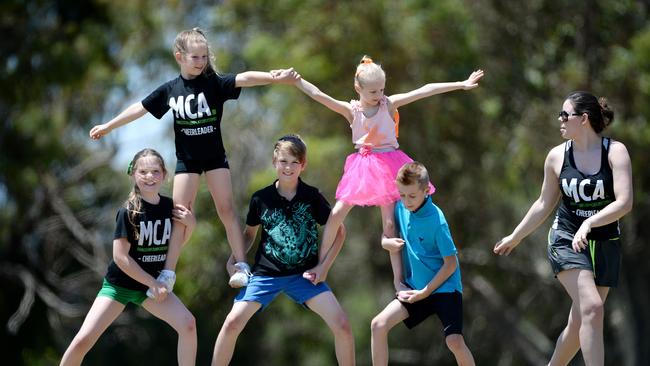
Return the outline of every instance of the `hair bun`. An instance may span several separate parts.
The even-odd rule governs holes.
[[[607,103],[607,99],[605,97],[601,97],[597,100],[601,108],[601,111],[605,125],[608,126],[613,122],[614,117],[614,113],[609,107]]]

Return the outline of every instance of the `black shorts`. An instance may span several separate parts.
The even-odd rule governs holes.
[[[620,239],[616,238],[607,240],[588,240],[589,244],[586,249],[579,252],[575,252],[572,247],[573,235],[559,230],[550,229],[548,239],[548,257],[555,275],[562,271],[572,269],[585,269],[593,272],[596,285],[606,287],[616,287],[618,282],[619,272],[621,264],[621,258]]]
[[[190,160],[184,160],[178,159],[176,166],[175,174],[184,173],[192,173],[201,174],[208,171],[222,168],[229,169],[227,158],[224,153],[222,157],[210,159],[202,160],[198,160],[194,159]]]
[[[453,334],[462,334],[463,319],[462,314],[462,293],[456,291],[452,293],[433,293],[428,297],[419,301],[412,303],[401,302],[410,316],[403,321],[407,328],[412,329],[431,315],[436,314],[442,323],[445,336]]]

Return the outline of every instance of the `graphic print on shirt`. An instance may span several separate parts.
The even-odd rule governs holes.
[[[169,98],[168,106],[174,111],[175,123],[179,125],[195,126],[200,124],[213,123],[217,121],[216,109],[211,109],[203,92],[200,92],[197,97],[195,94],[184,95],[180,95],[175,98],[173,96]],[[213,133],[215,128],[212,124],[207,126],[192,128],[182,128],[181,131],[187,136],[195,136]]]
[[[138,245],[136,249],[137,254],[142,256],[137,258],[143,262],[162,262],[166,260],[166,254],[171,235],[172,225],[171,219],[167,218],[163,220],[145,221],[140,221]],[[162,252],[162,254],[153,254],[156,252]]]
[[[268,240],[264,248],[264,255],[283,265],[288,269],[292,269],[303,265],[305,261],[318,253],[318,248],[317,241],[318,233],[316,224],[309,210],[309,205],[304,203],[296,203],[289,208],[294,212],[287,214],[283,209],[267,209],[261,217],[261,221],[269,236]]]
[[[573,201],[569,203],[573,212],[575,212],[576,216],[587,218],[599,213],[600,209],[592,209],[595,207],[602,207],[612,202],[610,200],[606,200],[605,193],[604,181],[601,179],[597,179],[594,184],[590,178],[582,179],[578,184],[578,178],[571,178],[569,181],[566,177],[561,179],[562,189],[566,197],[572,197]]]

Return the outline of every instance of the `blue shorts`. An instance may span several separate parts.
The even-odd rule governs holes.
[[[235,302],[246,301],[259,302],[262,306],[260,311],[267,307],[282,291],[297,303],[306,306],[305,302],[324,292],[331,291],[325,282],[314,285],[309,281],[302,277],[302,273],[293,275],[276,277],[274,276],[263,276],[255,275],[250,278],[248,286],[242,289],[235,299]]]

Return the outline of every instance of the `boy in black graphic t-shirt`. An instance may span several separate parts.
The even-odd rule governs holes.
[[[233,356],[236,340],[246,324],[255,313],[264,308],[278,295],[283,292],[297,302],[312,310],[322,317],[334,334],[338,365],[352,365],[354,361],[354,342],[346,315],[335,297],[325,282],[314,284],[307,278],[311,275],[307,271],[318,263],[318,236],[317,225],[326,223],[331,208],[317,188],[305,184],[299,177],[306,164],[306,146],[298,135],[287,135],[275,143],[273,161],[278,180],[252,195],[244,236],[249,249],[255,239],[258,228],[262,228],[261,240],[256,253],[252,274],[247,287],[241,290],[219,333],[215,346],[212,365],[227,365]],[[323,261],[330,264],[340,249],[345,235],[342,226],[332,248]],[[232,256],[228,263],[229,271],[234,271],[234,261]]]
[[[206,37],[200,28],[180,32],[174,43],[174,56],[180,67],[180,76],[162,85],[140,102],[135,103],[107,123],[93,127],[90,132],[91,139],[99,139],[114,129],[133,121],[149,112],[159,120],[169,109],[173,110],[175,140],[177,162],[174,180],[173,201],[191,209],[199,187],[200,175],[205,172],[206,180],[219,216],[225,227],[228,241],[235,258],[239,263],[238,267],[244,271],[249,267],[244,261],[245,254],[239,219],[234,206],[229,167],[223,144],[220,127],[224,104],[228,99],[238,99],[242,87],[249,87],[274,83],[292,83],[299,77],[293,69],[277,70],[270,72],[249,71],[237,74],[217,74],[212,64],[213,56]],[[165,268],[174,272],[181,248],[171,247],[168,254]],[[182,236],[182,226],[173,234]],[[243,284],[230,281],[232,286],[240,286]]]

